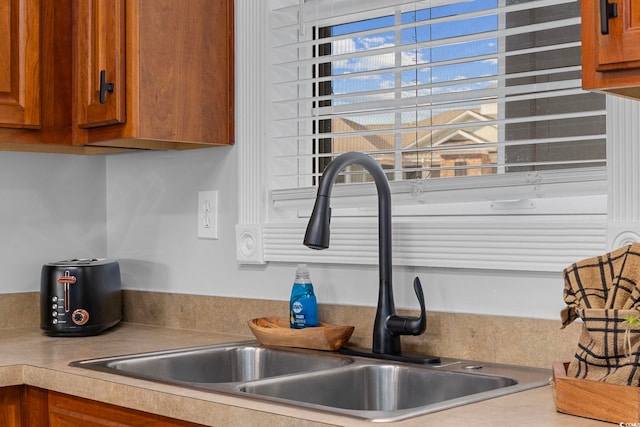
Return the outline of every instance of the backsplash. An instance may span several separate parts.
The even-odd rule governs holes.
[[[580,332],[580,324],[574,324],[562,331],[560,321],[500,316],[437,312],[428,312],[426,333],[417,337],[402,337],[403,350],[436,355],[549,368],[553,362],[569,360],[573,356]],[[280,301],[248,299],[124,290],[125,321],[167,327],[200,330],[210,330],[253,338],[246,322],[253,318],[269,316],[286,317],[288,313],[288,301]],[[356,326],[350,342],[353,346],[371,347],[372,331],[375,311],[373,307],[319,304],[319,320],[331,324]],[[418,312],[399,310],[400,314],[417,316]]]
[[[573,356],[580,332],[581,324],[575,323],[560,331],[560,321],[499,316],[436,312],[428,312],[426,333],[417,337],[402,337],[403,350],[446,357],[454,357],[548,368],[556,361],[567,361]],[[269,316],[287,317],[288,313],[288,301],[277,301],[123,290],[124,321],[172,328],[213,331],[253,339],[246,322],[253,318]],[[375,308],[369,307],[319,304],[319,320],[331,324],[356,326],[350,342],[353,346],[370,347]],[[0,294],[0,328],[39,327],[39,292]],[[402,315],[418,315],[415,311],[399,310]]]
[[[0,294],[0,329],[8,328],[27,327],[35,326],[39,328],[40,316],[40,309],[39,292],[26,292],[24,293],[14,293]]]

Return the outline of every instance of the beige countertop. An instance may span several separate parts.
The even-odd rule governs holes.
[[[47,337],[37,328],[0,329],[0,386],[25,384],[144,411],[212,426],[291,426],[304,427],[333,425],[346,426],[372,425],[370,423],[350,418],[235,396],[206,392],[129,378],[68,366],[70,361],[149,351],[247,340],[247,336],[242,336],[124,323],[96,337],[69,338]],[[440,427],[470,425],[477,427],[488,426],[552,426],[573,427],[608,426],[612,424],[557,413],[554,406],[552,388],[547,386],[506,396],[386,425],[409,427],[431,425]]]

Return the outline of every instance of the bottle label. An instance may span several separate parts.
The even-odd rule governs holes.
[[[299,329],[318,325],[317,316],[317,309],[314,297],[306,297],[300,298],[291,302],[290,309],[290,327]]]
[[[291,295],[290,304],[290,328],[301,329],[307,327],[311,327],[318,326],[317,303],[316,298],[313,292],[313,286],[309,283],[294,283]]]
[[[304,312],[303,313],[304,308],[303,304],[298,300],[291,302],[291,314],[290,319],[291,327],[296,328],[304,328],[306,325],[306,316]]]

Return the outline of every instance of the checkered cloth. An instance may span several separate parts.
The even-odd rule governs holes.
[[[624,321],[627,316],[640,317],[640,244],[634,243],[604,255],[584,260],[570,266],[564,270],[564,298],[567,306],[561,313],[563,328],[579,317],[584,322],[576,353],[566,373],[576,377],[626,385],[640,385],[640,329]]]

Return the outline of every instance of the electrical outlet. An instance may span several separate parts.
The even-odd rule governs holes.
[[[218,191],[198,191],[198,212],[197,216],[198,224],[198,239],[218,239]]]

